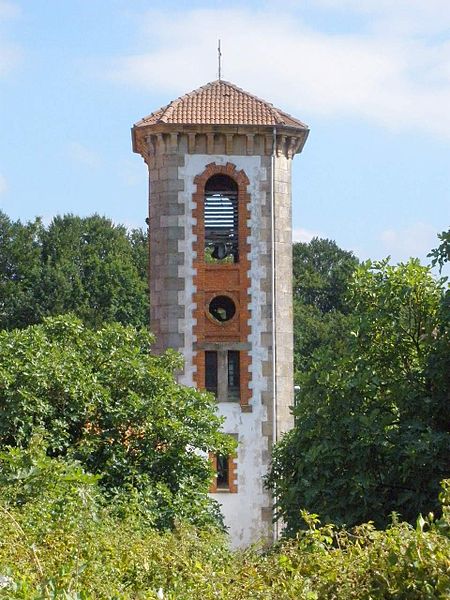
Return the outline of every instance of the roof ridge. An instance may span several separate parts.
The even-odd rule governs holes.
[[[248,92],[242,88],[231,82],[230,82],[223,80],[217,80],[213,82],[210,83],[214,83],[218,82],[223,83],[244,94],[251,97],[261,103],[272,108],[275,108],[272,103],[269,102],[261,98],[250,92]]]
[[[179,103],[180,105],[181,99],[182,98],[177,98],[177,99],[168,104],[162,114],[160,118],[161,121],[166,122],[167,122],[169,117],[173,114],[174,110]]]
[[[230,82],[225,83],[249,96],[268,107],[269,107],[272,113],[280,118],[281,123],[284,124],[284,118],[282,117],[287,117],[293,120],[298,121],[298,120],[288,113],[274,106],[274,104],[263,99],[256,95],[246,91],[234,84]]]
[[[263,99],[256,95],[241,88],[235,84],[224,80],[215,80],[213,83],[217,82],[224,83],[244,94],[251,97],[266,106],[270,108],[271,112],[280,118],[281,124],[285,124],[283,117],[287,117],[292,120],[300,123],[306,127],[306,125],[288,113],[274,106],[274,104]]]
[[[273,115],[279,117],[282,124],[284,123],[284,119],[282,117],[286,116],[292,119],[297,120],[288,113],[286,113],[280,109],[276,108],[273,103],[269,102],[250,92],[248,92],[242,88],[230,82],[224,81],[228,85],[236,90],[237,90],[245,95],[250,97],[265,106],[268,107]]]
[[[159,115],[162,115],[169,105],[165,105],[159,109],[154,111],[148,115],[139,120],[135,125],[144,124],[148,121],[153,117],[155,117]]]
[[[175,110],[175,108],[179,106],[182,102],[184,100],[190,97],[192,97],[196,94],[202,89],[206,88],[210,85],[209,83],[202,86],[184,94],[171,101],[169,104],[164,107],[163,113],[160,119],[162,121],[167,122],[167,118],[171,116]]]
[[[289,114],[277,108],[271,103],[226,80],[216,79],[178,97],[162,108],[141,119],[136,125],[143,125],[161,123],[194,123],[239,124],[284,125],[292,127],[308,128],[305,124]],[[227,88],[230,93],[226,94]]]
[[[225,84],[247,96],[252,98],[263,105],[269,108],[273,115],[279,117],[281,124],[285,124],[284,116],[292,120],[300,123],[306,127],[306,125],[294,117],[290,114],[275,107],[273,103],[267,101],[252,93],[247,91],[233,83],[226,80],[219,80],[215,80],[195,90],[191,94],[199,90],[203,87],[211,86],[216,83]]]

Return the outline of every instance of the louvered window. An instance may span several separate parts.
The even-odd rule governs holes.
[[[239,223],[238,214],[238,192],[236,182],[226,175],[215,175],[208,180],[205,187],[204,219],[205,235],[205,259],[209,262],[238,262],[239,256],[239,250],[238,227]]]

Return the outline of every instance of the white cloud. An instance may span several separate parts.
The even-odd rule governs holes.
[[[357,34],[331,34],[308,27],[292,13],[255,12],[248,9],[192,10],[173,14],[151,11],[143,16],[140,44],[143,52],[119,58],[106,67],[110,77],[119,82],[161,91],[175,96],[217,78],[216,39],[222,38],[223,77],[289,110],[302,120],[305,112],[321,115],[364,118],[392,129],[413,128],[450,138],[450,41],[443,36],[432,38],[413,34],[421,27],[428,32],[435,18],[450,28],[450,9],[447,0],[411,0],[381,1],[381,7],[373,0],[342,0],[346,10],[363,12],[368,24]],[[315,0],[315,4],[338,10],[341,0]],[[411,2],[415,8],[408,14],[411,24],[400,32],[403,14]]]
[[[4,76],[17,66],[21,57],[21,50],[17,45],[7,42],[0,38],[0,76]],[[19,7],[15,4],[6,0],[0,0],[0,22],[17,17],[20,13]]]
[[[5,193],[6,192],[8,187],[7,184],[6,178],[1,174],[0,175],[0,195]]]
[[[370,17],[370,27],[375,30],[400,34],[409,34],[447,32],[450,25],[450,10],[448,0],[391,0],[315,0],[315,5],[341,12],[349,11]]]
[[[310,231],[306,229],[302,228],[293,229],[293,242],[299,242],[308,243],[315,237],[325,237],[317,232]]]
[[[0,19],[3,20],[9,19],[17,17],[20,13],[20,9],[18,5],[7,0],[0,0]]]
[[[100,156],[96,152],[89,148],[85,145],[78,142],[71,142],[67,144],[67,154],[70,159],[76,163],[93,168],[96,168],[100,166],[101,162]]]
[[[392,229],[387,229],[381,232],[379,238],[383,247],[384,255],[390,255],[394,262],[406,260],[411,257],[418,257],[426,263],[430,261],[426,257],[430,250],[438,245],[437,232],[435,228],[428,223],[418,222],[402,228]]]

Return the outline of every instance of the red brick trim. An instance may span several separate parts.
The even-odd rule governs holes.
[[[217,488],[217,455],[210,452],[209,457],[214,473],[213,479],[210,488],[209,492],[212,493],[228,492],[229,493],[238,493],[237,472],[237,455],[233,454],[228,456],[228,464],[229,480],[229,484],[227,489]]]
[[[248,257],[250,246],[247,241],[250,235],[250,228],[248,224],[250,217],[250,196],[247,192],[249,179],[243,170],[237,171],[236,166],[231,163],[224,165],[209,163],[202,174],[195,176],[196,191],[193,195],[194,208],[192,215],[196,223],[193,227],[193,234],[197,236],[197,241],[193,243],[193,250],[197,253],[193,263],[195,273],[193,282],[196,290],[193,300],[196,305],[193,316],[197,320],[192,330],[198,342],[209,341],[231,341],[247,342],[250,334],[250,312],[249,308],[250,298],[250,280],[249,276],[250,264]],[[238,209],[239,263],[208,266],[204,260],[204,204],[205,186],[209,178],[217,174],[229,175],[238,185]],[[237,300],[238,316],[218,327],[212,323],[205,313],[205,304],[213,295],[229,295]],[[248,410],[252,394],[249,385],[251,378],[250,368],[251,358],[248,351],[240,351],[240,404]],[[196,351],[194,358],[194,382],[198,388],[205,388],[205,375],[204,352]],[[234,275],[238,284],[229,290],[229,281]]]

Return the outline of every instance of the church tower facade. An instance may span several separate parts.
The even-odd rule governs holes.
[[[155,351],[174,348],[184,355],[184,370],[179,379],[180,383],[207,390],[215,395],[219,413],[225,417],[224,431],[238,441],[236,457],[211,456],[217,475],[210,491],[220,503],[233,545],[243,546],[262,538],[273,538],[272,499],[264,487],[263,479],[269,468],[271,447],[292,424],[293,383],[292,246],[291,204],[291,166],[294,155],[302,150],[309,131],[306,125],[268,103],[220,79],[183,96],[138,122],[132,129],[133,149],[143,157],[149,168],[149,200],[151,329],[156,337]]]

